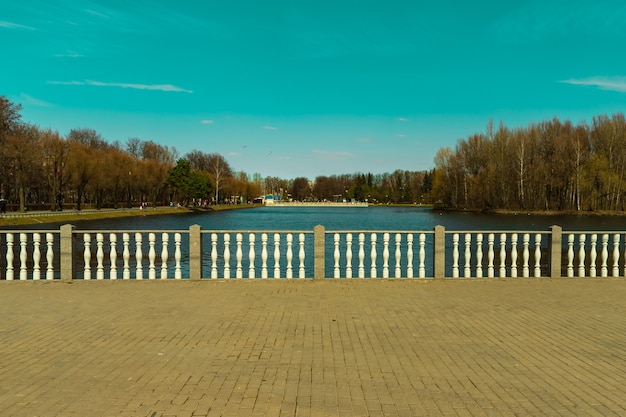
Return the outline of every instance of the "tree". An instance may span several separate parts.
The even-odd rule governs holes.
[[[311,188],[308,179],[303,177],[299,177],[294,179],[291,185],[291,189],[290,191],[293,199],[297,201],[306,201],[310,197],[311,193]]]
[[[190,162],[185,159],[179,159],[175,167],[170,170],[164,183],[171,188],[182,200],[184,205],[189,205],[190,199],[201,198],[206,198],[211,190],[211,185],[207,176],[196,170],[192,169]]]
[[[14,104],[4,96],[0,96],[0,144],[5,140],[7,135],[19,127],[21,116],[20,112],[22,108],[21,104]]]

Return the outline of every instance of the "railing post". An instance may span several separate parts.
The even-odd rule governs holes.
[[[550,277],[554,278],[561,277],[562,247],[562,227],[555,225],[551,227],[550,244],[551,255],[550,258]]]
[[[74,225],[67,224],[60,227],[60,279],[63,281],[70,281],[74,279],[75,268],[74,257],[74,246],[73,233]]]
[[[318,225],[314,227],[314,279],[325,279],[325,229],[323,225]]]
[[[202,244],[201,227],[198,225],[192,225],[189,229],[189,278],[192,280],[200,280],[202,277]]]
[[[433,256],[434,262],[434,278],[445,278],[445,226],[437,225],[439,226],[435,226],[434,233],[434,246],[433,244],[434,252]]]

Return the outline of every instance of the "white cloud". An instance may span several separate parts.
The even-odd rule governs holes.
[[[6,21],[0,21],[0,27],[10,29],[32,30],[36,30],[38,29],[32,27],[15,23]]]
[[[200,123],[203,124],[207,125],[215,123],[213,122],[215,121],[208,119],[204,119],[203,121],[202,119]]]
[[[50,81],[47,83],[54,85],[85,85],[101,87],[113,87],[133,89],[170,92],[176,92],[193,93],[193,91],[185,89],[169,84],[158,84],[154,85],[146,84],[122,83],[103,82],[91,80],[87,80],[83,81]]]
[[[589,77],[591,78],[579,79],[575,79],[563,80],[559,82],[568,84],[586,86],[596,87],[603,90],[607,90],[621,92],[626,92],[626,77]]]
[[[399,117],[398,119],[397,117],[397,120],[402,122],[406,122],[409,120],[403,117]]]
[[[344,160],[348,159],[354,155],[350,152],[340,151],[316,150],[313,150],[313,153],[324,159],[331,160]]]
[[[65,53],[59,53],[54,55],[54,57],[63,57],[76,58],[83,57],[83,55],[79,53],[72,51],[68,51]]]
[[[269,126],[265,125],[267,126],[262,126],[262,129],[276,131],[274,130],[278,130],[278,128],[271,126]]]
[[[25,93],[21,93],[20,96],[20,102],[25,105],[31,105],[39,107],[51,107],[54,105],[50,103],[40,99],[38,99],[29,95]]]

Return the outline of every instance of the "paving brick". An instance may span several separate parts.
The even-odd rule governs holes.
[[[353,280],[304,281],[100,282],[0,282],[0,416],[180,416],[418,416],[626,416],[626,279],[408,280]]]

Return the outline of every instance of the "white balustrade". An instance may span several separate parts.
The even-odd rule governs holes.
[[[174,238],[175,236],[175,255],[174,253],[175,259],[175,279],[181,279],[182,277],[181,259],[182,255],[181,254],[182,234],[180,233],[175,233]]]
[[[299,237],[299,248],[300,246],[299,253],[299,278],[303,279],[306,275],[305,270],[305,234],[300,232]]]
[[[253,279],[255,278],[255,244],[256,236],[254,233],[250,233],[249,236],[249,269],[248,278]]]
[[[155,233],[149,233],[148,236],[149,247],[148,258],[149,262],[149,266],[148,279],[152,280],[156,279],[156,265],[155,267],[156,254],[155,249],[156,237]]]
[[[13,249],[14,243],[14,237],[13,233],[6,233],[6,247],[7,245],[6,254],[6,262],[7,266],[6,273],[6,281],[10,281],[14,280],[14,269],[13,265],[14,257]]]
[[[597,242],[597,234],[593,234],[592,233],[591,238],[590,264],[589,273],[590,277],[596,277],[596,270],[597,252],[596,248]]]
[[[41,241],[41,237],[40,233],[33,233],[33,280],[40,280],[41,276],[40,263],[41,258],[40,245]]]
[[[20,280],[27,280],[27,253],[28,255],[27,248],[27,241],[28,235],[25,233],[20,233]]]
[[[371,263],[370,274],[371,278],[376,278],[377,276],[377,269],[376,264],[377,254],[376,245],[377,237],[376,233],[372,233],[371,236],[370,240],[371,246],[370,257]]]
[[[84,265],[84,280],[91,280],[91,251],[90,247],[91,243],[91,236],[87,233],[83,233],[84,251],[83,255]]]
[[[471,235],[472,234],[469,233],[465,234],[465,255],[464,276],[466,278],[470,278],[471,276]]]
[[[168,254],[169,234],[167,233],[162,233],[161,240],[162,245],[161,256],[161,270],[160,279],[167,279],[168,275],[167,263],[168,259]]]
[[[223,251],[224,267],[223,274],[224,272],[223,278],[228,280],[229,278],[230,280],[230,239],[231,235],[229,233],[225,233],[223,237],[224,250]]]
[[[476,277],[478,278],[482,278],[483,276],[483,269],[482,265],[483,253],[482,247],[483,241],[483,234],[479,232],[476,236],[476,247],[477,245],[476,252],[477,263],[476,266]]]
[[[340,234],[335,232],[334,237],[334,278],[340,278],[340,252],[339,248],[340,242]]]
[[[110,233],[109,237],[110,247],[110,256],[109,254],[110,260],[110,280],[117,280],[118,276],[117,275],[117,251],[116,247],[117,241],[117,235],[114,233]]]
[[[288,279],[292,279],[293,277],[293,268],[292,264],[293,258],[293,251],[292,247],[293,243],[293,234],[290,233],[286,235],[287,241],[287,245],[286,260],[287,264],[286,269],[286,278]]]
[[[261,258],[262,262],[261,271],[261,278],[263,279],[267,279],[268,277],[268,269],[267,265],[268,255],[267,248],[268,238],[268,234],[264,232],[261,236],[262,244],[262,249]]]
[[[347,233],[346,236],[346,278],[352,278],[352,243],[353,237],[352,233]]]
[[[401,248],[402,237],[400,233],[396,233],[395,238],[396,245],[395,256],[395,278],[399,278],[402,276],[401,273],[401,251],[400,246]]]
[[[104,237],[103,233],[96,233],[96,243],[97,247],[96,256],[97,261],[96,278],[98,280],[104,280],[104,264],[103,266],[104,254],[103,248],[104,242]]]
[[[506,245],[507,237],[506,233],[501,233],[500,236],[500,264],[499,275],[502,279],[506,277]]]
[[[389,262],[388,264],[389,256],[389,241],[390,237],[389,233],[384,233],[383,236],[383,270],[382,277],[385,278],[389,278]]]
[[[46,280],[54,280],[54,235],[51,233],[46,233],[47,251],[46,255],[47,263]]]
[[[236,279],[240,279],[243,278],[243,268],[242,264],[243,254],[242,248],[243,234],[241,233],[237,233],[236,236]]]
[[[144,279],[144,262],[148,279],[182,278],[182,273],[190,268],[186,251],[183,262],[181,233],[174,233],[173,277],[168,267],[170,238],[168,233],[147,232],[128,233],[116,233],[78,232],[82,245],[76,244],[83,260],[82,271],[77,272],[85,280]],[[544,239],[544,233],[499,232],[470,232],[448,232],[449,246],[445,268],[452,278],[517,277],[519,268],[523,277],[545,277],[554,256],[562,257],[549,248],[551,239]],[[204,256],[211,278],[262,278],[287,279],[311,277],[305,268],[306,258],[313,255],[313,246],[307,246],[305,233],[273,232],[271,238],[267,232],[221,232],[210,233],[210,249]],[[325,260],[327,273],[334,278],[413,278],[414,274],[425,279],[427,271],[436,269],[434,254],[428,253],[427,233],[418,233],[417,271],[414,271],[414,232],[327,232],[327,248],[332,247]],[[615,277],[626,276],[626,247],[621,233],[575,232],[562,235],[563,277]],[[54,267],[62,262],[55,258],[60,242],[55,242],[54,233],[25,232],[14,233],[6,232],[1,234],[0,255],[7,260],[0,279],[11,280],[52,280],[59,276]],[[261,239],[260,263],[257,259],[257,236]],[[118,237],[122,241],[121,256],[118,260]],[[143,252],[143,238],[147,238],[147,257]],[[19,269],[19,278],[15,277],[15,268]],[[137,264],[131,266],[131,256]],[[518,266],[518,255],[522,259]]]
[[[487,275],[490,279],[494,277],[494,246],[495,236],[493,233],[489,233],[491,234],[488,234],[488,270]]]

